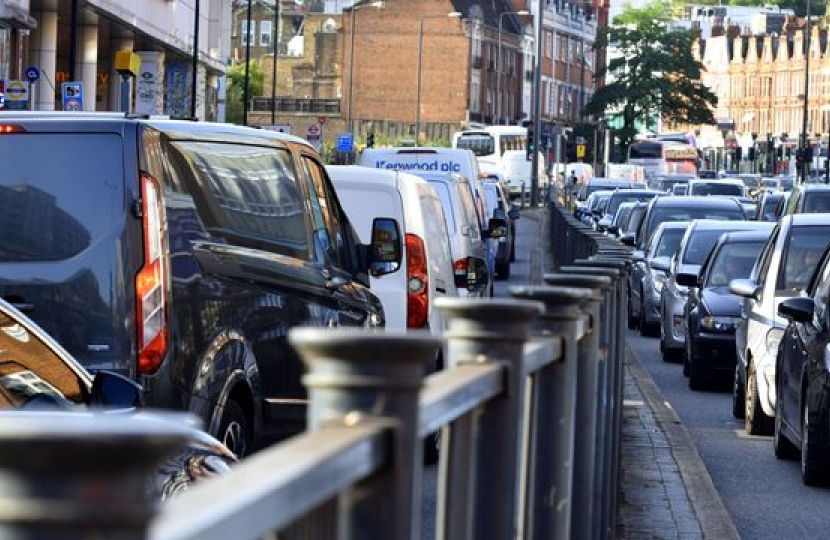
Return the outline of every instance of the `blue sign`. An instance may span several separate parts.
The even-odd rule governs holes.
[[[26,69],[26,76],[28,80],[32,83],[36,82],[39,78],[40,74],[39,69],[36,67],[32,66]]]
[[[338,135],[337,142],[337,150],[343,152],[351,152],[353,149],[353,137],[352,133],[344,133]]]
[[[65,82],[61,84],[62,92],[62,102],[64,111],[79,111],[83,110],[83,83],[79,81],[73,82]]]

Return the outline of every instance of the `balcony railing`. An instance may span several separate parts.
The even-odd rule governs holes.
[[[306,112],[319,113],[336,113],[340,112],[340,99],[334,98],[308,98],[276,97],[275,110],[279,112],[298,112],[302,113]],[[260,112],[271,111],[271,105],[272,101],[270,97],[254,97],[251,110]]]

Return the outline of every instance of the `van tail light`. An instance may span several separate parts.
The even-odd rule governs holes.
[[[466,289],[468,285],[468,269],[469,263],[467,258],[457,259],[453,264],[454,280],[457,288]]]
[[[407,289],[407,328],[421,328],[428,322],[429,298],[428,294],[429,288],[426,254],[423,241],[419,236],[410,233],[405,235],[406,255]]]
[[[163,217],[163,204],[159,185],[150,175],[141,174],[141,192],[144,245],[144,263],[135,278],[138,331],[138,372],[142,374],[153,374],[162,362],[168,347],[169,339],[167,292],[167,255],[164,243],[165,235],[165,221]]]

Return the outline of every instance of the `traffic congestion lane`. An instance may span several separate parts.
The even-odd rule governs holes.
[[[627,334],[628,344],[652,376],[666,400],[675,410],[688,431],[741,537],[756,540],[791,538],[828,538],[827,517],[830,513],[830,492],[826,489],[805,487],[801,481],[799,463],[778,460],[773,454],[772,437],[746,436],[742,423],[731,416],[731,387],[724,385],[723,389],[701,392],[691,392],[679,364],[668,364],[662,361],[659,350],[659,339],[644,338],[633,332]]]

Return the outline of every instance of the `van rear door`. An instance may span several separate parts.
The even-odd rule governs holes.
[[[0,162],[3,170],[0,183],[0,294],[39,324],[89,370],[108,369],[135,376],[130,335],[135,310],[133,300],[125,291],[124,283],[132,283],[134,271],[130,266],[139,263],[142,253],[131,253],[128,226],[135,218],[126,211],[129,206],[125,180],[135,185],[137,174],[135,140],[123,132],[123,123],[33,121],[21,126],[21,131],[0,135]]]

